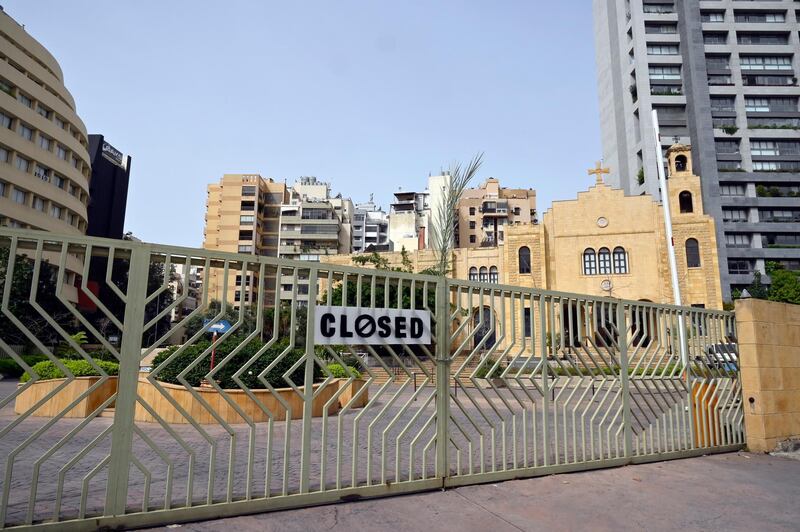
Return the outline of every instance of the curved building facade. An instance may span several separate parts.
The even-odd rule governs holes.
[[[85,233],[88,225],[87,211],[91,171],[87,130],[76,112],[74,100],[64,84],[63,74],[55,58],[19,24],[4,12],[0,10],[0,225],[28,228],[71,234]]]

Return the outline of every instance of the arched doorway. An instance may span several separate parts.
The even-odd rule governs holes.
[[[484,306],[485,307],[476,309],[473,315],[473,326],[475,330],[474,340],[473,344],[474,348],[485,351],[491,348],[496,342],[496,328],[494,322],[494,313],[490,307]]]

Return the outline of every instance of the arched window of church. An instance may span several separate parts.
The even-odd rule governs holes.
[[[499,281],[499,272],[497,267],[495,266],[491,266],[489,270],[489,282],[492,283],[498,283]]]
[[[594,248],[587,248],[583,253],[583,273],[586,275],[597,275],[597,259]]]
[[[613,257],[614,273],[619,274],[624,274],[628,273],[627,255],[625,249],[622,247],[616,247],[613,252]]]
[[[675,165],[677,173],[678,172],[682,172],[686,171],[687,167],[687,157],[684,155],[678,155],[675,160]]]
[[[699,244],[697,240],[692,238],[686,240],[685,247],[686,255],[687,267],[692,268],[701,267]]]
[[[609,274],[612,272],[611,263],[611,254],[609,249],[604,247],[599,250],[598,254],[599,274]]]
[[[519,248],[518,254],[519,262],[519,274],[527,274],[531,273],[531,258],[530,249],[526,246],[522,246],[524,247]]]
[[[480,268],[479,279],[480,282],[488,282],[488,270],[485,266]]]
[[[471,267],[469,270],[469,280],[472,281],[478,281],[478,269],[475,267]]]
[[[691,192],[687,191],[682,191],[679,195],[680,213],[693,213],[693,200]]]

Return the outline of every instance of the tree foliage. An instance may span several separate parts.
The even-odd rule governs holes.
[[[43,260],[40,265],[38,279],[34,280],[34,261],[25,255],[20,254],[16,256],[10,278],[8,274],[9,269],[10,249],[0,247],[0,297],[3,294],[10,279],[8,306],[8,313],[17,318],[44,346],[52,346],[63,338],[50,326],[44,316],[51,317],[55,322],[70,334],[76,332],[74,317],[57,298],[57,268]],[[4,312],[0,317],[0,336],[8,345],[23,345],[28,352],[34,344],[8,317]],[[43,310],[44,317],[30,304],[30,296],[35,281],[36,295],[35,303]]]
[[[779,263],[768,263],[768,269],[771,279],[771,283],[768,300],[796,304],[800,304],[800,272],[791,271],[784,269]]]

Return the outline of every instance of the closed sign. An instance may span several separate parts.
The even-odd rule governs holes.
[[[352,345],[420,344],[431,345],[430,312],[425,310],[408,310],[323,306],[315,306],[315,343],[319,345],[333,345],[337,344]]]

